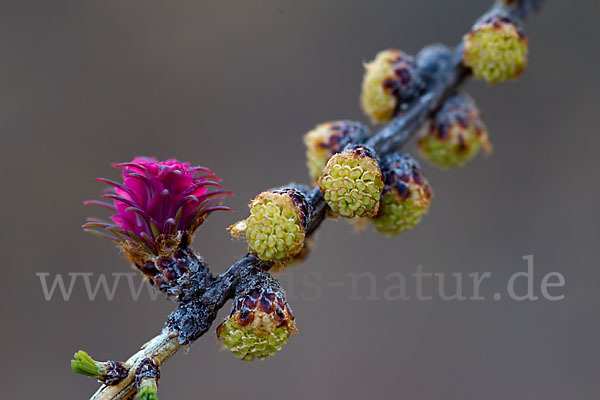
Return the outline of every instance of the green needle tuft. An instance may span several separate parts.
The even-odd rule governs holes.
[[[82,375],[99,379],[106,374],[106,368],[105,364],[94,360],[84,351],[81,350],[74,354],[74,358],[71,362],[71,367],[74,372]]]
[[[146,378],[141,380],[138,391],[137,396],[136,394],[135,399],[144,400],[158,400],[157,391],[157,387],[156,380],[152,378]]]

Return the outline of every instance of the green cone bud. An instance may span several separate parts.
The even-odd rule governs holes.
[[[307,165],[310,176],[315,183],[321,175],[324,167],[331,156],[340,151],[349,143],[358,143],[364,141],[368,136],[367,131],[361,123],[349,121],[331,121],[319,125],[304,135],[304,142],[306,146]]]
[[[418,146],[422,157],[441,169],[446,169],[461,166],[474,157],[482,147],[487,151],[491,150],[486,128],[482,121],[478,110],[470,98],[460,95],[455,95],[448,98],[432,119],[428,129],[418,142]]]
[[[391,49],[379,52],[373,61],[364,64],[365,72],[362,83],[362,88],[360,101],[364,113],[370,118],[373,123],[385,123],[392,119],[398,111],[404,109],[412,101],[420,95],[425,86],[413,57],[398,50]]]
[[[228,319],[221,325],[219,334],[225,347],[229,349],[235,357],[245,361],[252,361],[256,359],[262,360],[278,351],[287,341],[289,337],[288,330],[284,327],[276,328],[271,332],[264,334],[253,327],[240,325],[237,321],[238,318],[234,317]],[[261,321],[261,315],[257,315],[256,321]]]
[[[377,214],[380,198],[384,185],[381,171],[373,151],[364,146],[354,145],[346,148],[342,153],[338,153],[331,157],[324,169],[323,174],[318,181],[318,185],[328,205],[335,214],[349,218],[354,217],[373,216]]]
[[[433,195],[433,190],[421,172],[418,163],[408,155],[393,154],[384,159],[384,174],[386,187],[383,194],[379,213],[372,221],[374,227],[380,232],[390,236],[394,236],[415,226],[427,212]]]
[[[263,272],[252,277],[249,283],[241,283],[235,298],[233,308],[230,315],[217,329],[217,338],[223,343],[224,347],[230,350],[235,357],[245,361],[262,360],[280,350],[292,334],[297,333],[294,322],[294,317],[285,299],[285,295],[278,282],[267,273]]]
[[[513,22],[506,18],[493,16],[476,25],[472,31],[464,36],[464,43],[463,62],[466,66],[471,68],[475,77],[484,80],[489,83],[498,83],[517,78],[525,69],[527,62],[528,41]]]
[[[233,225],[229,229],[230,233],[235,237],[245,236],[250,250],[261,260],[276,262],[286,262],[301,252],[303,246],[310,215],[310,205],[306,196],[302,191],[292,188],[285,188],[278,190],[264,192],[258,195],[250,204],[250,217]]]

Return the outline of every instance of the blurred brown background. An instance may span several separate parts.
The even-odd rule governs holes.
[[[89,301],[80,281],[70,299],[45,301],[36,272],[130,272],[128,264],[109,243],[83,233],[79,226],[88,215],[106,215],[100,210],[84,207],[81,201],[99,196],[102,186],[93,177],[119,177],[109,164],[141,155],[176,158],[212,167],[236,195],[228,202],[237,213],[213,215],[197,234],[194,246],[219,273],[245,253],[244,244],[231,242],[224,228],[247,214],[247,203],[258,191],[293,180],[307,182],[301,135],[321,121],[344,118],[366,121],[357,104],[363,63],[383,48],[397,47],[413,53],[432,41],[454,45],[489,3],[475,0],[337,1],[21,1],[0,1],[0,100],[2,185],[1,210],[2,297],[1,354],[2,398],[86,399],[98,385],[69,371],[72,353],[82,348],[98,359],[125,359],[158,331],[175,304],[164,299],[133,301],[124,283],[113,299]],[[496,150],[490,158],[479,157],[461,170],[442,172],[423,166],[436,192],[430,213],[415,230],[391,240],[369,230],[356,235],[345,222],[325,222],[315,251],[302,266],[291,269],[283,281],[295,290],[292,302],[300,332],[275,357],[248,365],[219,350],[213,331],[164,365],[159,398],[274,398],[539,399],[597,399],[599,395],[599,218],[598,51],[600,2],[589,0],[549,1],[544,10],[525,25],[531,45],[530,65],[520,82],[491,87],[475,81],[467,86],[482,110]],[[353,299],[348,273],[373,271],[379,296],[386,286],[385,276],[398,270],[408,277],[419,264],[428,272],[493,272],[481,289],[487,301],[390,301]],[[505,291],[509,276],[526,268],[522,256],[534,254],[536,295],[543,275],[554,270],[566,276],[563,301],[493,301],[491,294]],[[307,274],[323,293],[301,282]],[[329,283],[343,281],[344,287],[329,287]],[[414,283],[407,281],[409,295],[414,293]]]

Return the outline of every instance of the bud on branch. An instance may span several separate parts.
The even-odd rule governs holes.
[[[115,242],[122,248],[127,259],[158,289],[181,303],[170,315],[162,332],[126,362],[97,362],[82,351],[76,353],[71,363],[73,371],[100,380],[103,384],[92,400],[129,399],[137,393],[137,399],[156,400],[161,365],[183,345],[191,343],[208,331],[218,312],[230,298],[234,300],[230,316],[217,327],[217,337],[237,358],[247,361],[267,358],[281,348],[296,331],[295,320],[280,283],[266,271],[274,267],[280,268],[301,255],[307,242],[326,217],[360,218],[371,221],[376,230],[391,236],[412,228],[428,210],[434,192],[416,162],[409,154],[397,152],[425,125],[429,126],[417,143],[424,158],[443,169],[463,165],[483,148],[489,150],[487,131],[473,102],[460,92],[461,85],[471,75],[493,84],[516,78],[525,69],[528,43],[521,32],[520,22],[541,4],[542,0],[499,0],[474,26],[453,51],[439,44],[427,46],[414,57],[397,50],[384,50],[367,64],[362,86],[361,107],[373,123],[388,123],[372,137],[359,122],[335,121],[319,125],[304,136],[309,174],[317,187],[311,189],[293,184],[258,194],[250,204],[250,216],[229,228],[232,236],[246,238],[249,253],[222,274],[214,277],[208,266],[191,247],[193,234],[211,212],[231,209],[220,203],[231,193],[220,189],[220,180],[208,169],[173,160],[161,161],[150,158],[136,158],[132,162],[115,165],[122,172],[122,182],[98,179],[112,187],[102,197],[108,201],[94,200],[87,202],[113,211],[109,221],[92,218],[84,225],[85,230]]]

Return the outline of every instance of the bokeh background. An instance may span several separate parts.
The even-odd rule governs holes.
[[[158,332],[175,303],[163,299],[134,301],[123,283],[112,300],[89,301],[80,280],[68,302],[57,296],[46,302],[36,273],[128,272],[131,268],[111,244],[81,232],[80,225],[88,215],[106,215],[81,203],[100,194],[102,186],[93,177],[118,178],[110,163],[142,155],[176,158],[212,167],[236,195],[227,202],[237,213],[213,215],[200,230],[193,245],[219,273],[245,253],[244,244],[231,242],[224,227],[247,215],[247,202],[261,190],[291,181],[307,182],[301,135],[321,121],[345,118],[366,121],[358,106],[362,64],[383,48],[396,47],[412,53],[437,40],[452,46],[487,7],[487,2],[426,0],[384,1],[95,1],[20,1],[0,1],[0,163],[2,167],[1,228],[1,374],[3,398],[86,399],[98,384],[70,372],[69,361],[74,351],[83,348],[96,358],[123,360]],[[357,234],[346,222],[327,221],[322,227],[317,247],[308,260],[284,275],[300,331],[277,355],[263,362],[242,363],[220,349],[212,331],[164,365],[159,398],[285,398],[530,399],[597,399],[599,395],[599,212],[598,51],[600,2],[591,0],[552,1],[525,26],[531,45],[529,68],[519,82],[490,87],[474,81],[466,86],[481,108],[496,151],[489,157],[479,157],[462,169],[443,173],[423,165],[436,193],[430,213],[415,230],[390,240],[369,229]],[[367,300],[368,290],[361,286],[359,300],[353,300],[349,274],[370,271],[375,274],[378,296],[389,284],[384,277],[397,271],[409,276],[420,264],[426,272],[493,273],[481,288],[486,301],[401,301]],[[536,295],[543,275],[556,270],[566,277],[563,301],[492,301],[491,294],[505,291],[508,277],[527,268],[522,256],[534,254]],[[414,283],[408,280],[408,293],[414,293]],[[320,289],[305,285],[305,276]]]

